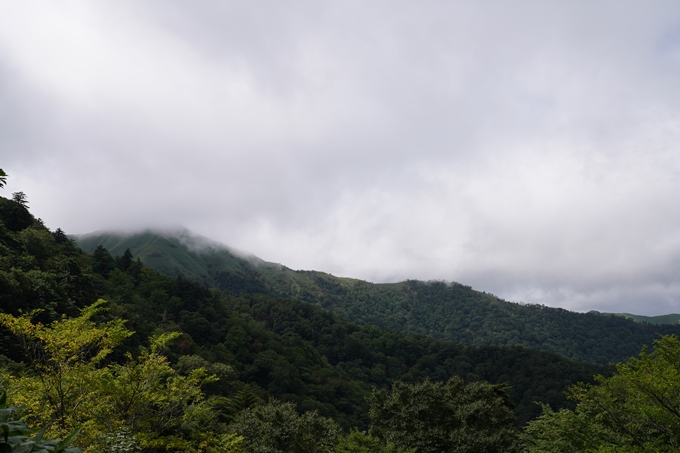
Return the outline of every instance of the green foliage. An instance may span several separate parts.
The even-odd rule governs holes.
[[[157,342],[149,349],[143,348],[138,357],[128,356],[128,361],[122,365],[113,364],[108,367],[109,372],[101,384],[108,390],[105,396],[108,403],[107,411],[97,414],[105,430],[114,431],[124,427],[136,435],[140,445],[146,448],[161,448],[168,445],[179,446],[191,443],[191,432],[182,434],[182,430],[192,424],[192,419],[210,420],[210,407],[204,400],[201,385],[214,379],[202,368],[191,371],[188,376],[176,375],[165,357],[159,354],[159,347]],[[199,430],[214,428],[214,426],[198,426]]]
[[[12,194],[12,200],[26,208],[28,208],[28,202],[26,194],[23,192],[16,192]]]
[[[88,269],[88,257],[79,253],[71,241],[62,234],[53,234],[37,223],[25,208],[10,200],[0,198],[0,306],[5,313],[16,315],[22,310],[26,312],[37,309],[43,310],[36,318],[44,323],[59,318],[60,314],[78,315],[79,309],[97,300],[94,280]],[[17,342],[6,331],[0,330],[0,346],[10,358],[17,360],[21,358],[16,348],[10,348],[11,344]],[[17,227],[18,218],[8,217],[8,209],[13,212],[22,212],[26,214],[25,222]]]
[[[199,367],[220,380],[201,383],[206,396],[196,407],[190,402],[185,407],[194,419],[174,428],[182,439],[189,439],[189,427],[202,423],[217,433],[242,410],[261,403],[271,397],[295,404],[299,411],[317,411],[321,416],[333,418],[346,430],[356,426],[365,431],[369,426],[367,397],[374,385],[385,389],[395,380],[413,383],[424,380],[444,381],[457,374],[468,382],[483,380],[493,383],[511,383],[509,393],[516,406],[518,425],[541,413],[537,400],[557,408],[574,407],[563,398],[567,386],[579,381],[589,382],[593,374],[606,372],[604,368],[577,364],[551,354],[518,347],[466,347],[424,336],[385,331],[373,326],[359,326],[308,303],[259,295],[236,295],[203,287],[183,278],[172,279],[123,256],[114,259],[103,247],[98,253],[98,259],[80,252],[60,229],[53,233],[37,223],[19,232],[3,229],[0,221],[0,305],[5,312],[19,317],[20,310],[42,309],[32,320],[46,326],[65,315],[78,318],[81,309],[100,297],[109,301],[109,312],[98,312],[91,320],[101,323],[124,318],[128,329],[137,333],[124,339],[98,367],[126,366],[132,369],[144,349],[149,350],[148,337],[178,331],[179,337],[155,353],[167,357],[168,379],[173,376],[186,378]],[[301,297],[317,284],[331,291],[334,281],[330,276],[320,277],[315,273],[297,273],[279,266],[269,269],[282,275],[273,287],[279,288],[290,275],[295,275]],[[0,329],[0,352],[15,362],[30,360],[17,346],[20,339],[6,329]],[[370,285],[355,287],[362,293],[360,307],[369,307]],[[119,251],[123,254],[134,245],[127,243]],[[342,285],[354,285],[357,281],[341,280]],[[394,291],[401,291],[404,285],[393,285]]]
[[[230,426],[233,431],[244,438],[243,447],[247,453],[316,453],[331,452],[336,443],[341,431],[340,427],[332,420],[318,415],[315,411],[298,414],[293,404],[271,400],[268,404],[256,406],[241,412],[235,419]]]
[[[16,317],[9,314],[0,314],[0,323],[18,336],[25,351],[29,354],[36,376],[20,376],[12,383],[16,401],[28,408],[28,419],[37,424],[49,427],[53,421],[56,426],[51,432],[58,436],[62,436],[84,423],[96,409],[100,393],[98,389],[108,370],[98,366],[113,349],[132,333],[124,328],[122,320],[117,320],[98,326],[91,321],[92,317],[103,310],[104,300],[99,301],[83,310],[81,316],[73,319],[64,319],[49,326],[30,322],[35,312]]]
[[[108,453],[140,453],[142,450],[133,435],[129,429],[124,428],[117,432],[105,434],[103,442],[104,451]]]
[[[94,251],[92,256],[94,260],[93,267],[93,271],[103,276],[104,277],[108,277],[111,272],[116,268],[116,264],[114,259],[108,251],[103,246],[98,246]]]
[[[57,435],[69,432],[76,426],[84,426],[84,435],[78,440],[82,446],[91,447],[102,443],[119,448],[128,448],[131,444],[110,437],[107,433],[130,433],[140,447],[147,451],[171,449],[188,450],[200,445],[199,451],[237,451],[237,438],[225,434],[201,389],[201,385],[215,381],[216,377],[208,374],[204,368],[191,369],[186,375],[177,375],[161,352],[180,336],[179,332],[161,334],[151,339],[149,348],[142,348],[136,357],[128,352],[123,363],[106,363],[111,351],[132,334],[120,319],[97,324],[91,320],[94,316],[102,313],[104,301],[100,301],[84,309],[78,318],[58,320],[47,325],[31,322],[31,313],[17,317],[7,314],[0,315],[0,321],[22,340],[30,358],[35,374],[8,377],[15,402],[25,407],[25,418],[45,426],[50,433]]]
[[[0,169],[0,188],[4,187],[6,184],[7,175],[4,170]]]
[[[28,210],[26,206],[14,200],[5,199],[0,197],[0,219],[8,230],[15,232],[21,231],[33,225],[35,220]]]
[[[527,424],[522,435],[522,439],[526,451],[533,453],[567,453],[596,451],[601,445],[620,445],[619,436],[608,430],[590,416],[582,411],[573,411],[564,409],[556,412],[551,409],[549,405],[543,405],[543,414],[535,420]]]
[[[34,304],[47,308],[38,317],[45,322],[59,318],[58,313],[79,314],[67,300],[81,301],[91,294],[110,300],[110,312],[105,316],[126,318],[128,328],[138,332],[111,354],[110,359],[118,363],[126,363],[125,351],[135,354],[154,332],[183,331],[182,335],[166,353],[171,360],[180,374],[186,374],[185,363],[202,358],[202,367],[221,378],[202,387],[209,395],[229,398],[218,405],[222,421],[227,422],[241,409],[269,396],[294,403],[303,411],[317,410],[321,415],[335,419],[346,429],[355,426],[368,429],[366,398],[372,385],[387,387],[394,379],[413,383],[425,379],[446,380],[456,373],[469,381],[484,380],[494,383],[509,382],[520,425],[538,414],[541,409],[533,402],[538,400],[559,407],[570,407],[563,394],[569,385],[579,381],[588,381],[593,374],[605,372],[602,368],[576,364],[553,355],[520,348],[465,347],[426,337],[383,331],[372,326],[360,327],[310,304],[258,295],[235,296],[210,290],[183,279],[173,280],[135,262],[125,271],[116,267],[105,276],[92,272],[95,262],[86,256],[71,255],[70,242],[60,243],[52,233],[31,228],[31,241],[38,240],[34,250],[45,250],[46,262],[65,260],[70,266],[63,275],[49,269],[43,284],[52,290]],[[35,288],[28,283],[6,300],[26,300],[25,294]],[[15,360],[21,360],[6,348],[4,353]],[[192,359],[180,359],[182,355],[196,356]],[[70,294],[69,298],[61,299],[60,293]],[[65,304],[52,304],[63,299]]]
[[[77,237],[78,244],[85,251],[91,253],[100,245],[106,248],[114,255],[124,255],[126,249],[134,250],[134,258],[140,259],[144,264],[153,268],[159,272],[174,278],[180,277],[195,281],[210,287],[218,287],[236,292],[267,293],[266,287],[260,280],[258,271],[254,269],[253,263],[266,266],[270,264],[251,256],[246,259],[212,243],[209,239],[188,234],[182,231],[173,233],[148,230],[131,235],[124,235],[113,233],[102,234],[94,233]]]
[[[223,247],[214,246],[188,246],[192,242],[206,242],[205,238],[195,238],[186,232],[174,234],[147,232],[127,236],[111,234],[89,235],[77,238],[83,250],[92,251],[101,244],[116,254],[122,254],[127,247],[135,251],[134,256],[160,272],[173,277],[180,276],[211,287],[218,287],[236,295],[258,293],[280,298],[290,298],[316,305],[360,325],[374,325],[385,330],[426,335],[458,343],[472,345],[518,346],[557,353],[572,360],[604,365],[625,360],[637,354],[643,345],[651,345],[657,334],[680,334],[680,326],[637,323],[610,314],[580,313],[538,305],[523,305],[507,302],[493,296],[456,283],[409,281],[392,284],[374,284],[359,280],[342,278],[316,271],[294,271],[278,264],[268,263],[254,257],[244,258]]]
[[[656,341],[652,352],[642,351],[638,357],[617,365],[616,373],[609,378],[599,377],[596,385],[579,384],[571,389],[571,396],[579,402],[575,412],[567,411],[553,412],[547,408],[542,416],[528,425],[525,431],[525,443],[529,452],[558,451],[619,451],[664,452],[677,451],[680,447],[680,396],[680,342],[676,336],[665,336]],[[552,444],[556,449],[550,450]]]
[[[127,248],[121,257],[117,257],[115,261],[117,267],[123,271],[127,271],[133,263],[133,257],[131,252],[129,248]]]
[[[445,383],[427,381],[415,384],[394,383],[391,391],[381,389],[374,392],[370,401],[371,433],[383,440],[405,449],[411,448],[422,453],[436,453],[447,451],[478,453],[503,451],[508,452],[515,451],[517,435],[513,427],[514,417],[509,399],[503,387],[477,382],[466,384],[459,377],[454,377]]]
[[[643,322],[651,324],[667,324],[678,325],[680,321],[680,314],[671,314],[656,316],[646,316],[638,315],[627,313],[614,313],[615,316],[617,316],[633,320],[637,322]]]
[[[69,444],[79,433],[81,429],[77,429],[68,435],[64,440],[52,439],[44,439],[45,430],[44,429],[38,433],[33,437],[28,437],[37,431],[29,428],[23,421],[17,420],[14,414],[20,409],[15,407],[9,407],[7,403],[7,395],[4,390],[0,395],[0,431],[2,431],[2,440],[0,443],[0,452],[7,453],[28,453],[32,452],[65,453],[81,453],[80,448],[70,447]]]
[[[541,413],[534,401],[541,401],[560,407],[568,407],[564,394],[569,385],[580,381],[592,382],[592,375],[606,371],[601,368],[573,363],[553,354],[528,350],[523,348],[477,347],[462,346],[424,336],[382,331],[374,326],[359,327],[308,304],[259,296],[244,295],[238,298],[227,298],[227,306],[238,313],[247,314],[270,330],[289,342],[302,340],[308,342],[338,370],[353,380],[381,387],[388,387],[392,381],[397,380],[413,383],[428,378],[435,381],[444,381],[455,375],[460,375],[468,381],[484,380],[493,383],[510,383],[509,393],[515,403],[520,425]],[[265,361],[262,353],[253,347],[259,343],[272,344],[257,325],[243,323],[229,328],[225,342],[229,350],[240,351],[235,358],[242,363],[252,362],[257,368],[243,367],[242,379],[254,379],[258,385],[268,389],[269,372],[255,371],[266,366],[273,367],[286,365],[273,360]],[[361,394],[354,396],[350,393],[335,393],[337,399],[350,397],[359,404],[368,393],[365,386]],[[292,351],[289,363],[300,362],[299,352]],[[223,321],[220,325],[226,326],[235,322],[234,318]],[[366,428],[367,422],[349,424]]]
[[[404,450],[397,447],[393,444],[384,445],[379,439],[357,429],[353,428],[347,436],[342,436],[334,448],[334,453],[415,453],[416,449],[410,450]]]

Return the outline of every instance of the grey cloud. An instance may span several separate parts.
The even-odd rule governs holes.
[[[510,299],[587,310],[630,311],[649,314],[680,310],[680,293],[676,283],[680,222],[674,196],[678,192],[680,116],[680,7],[674,2],[417,2],[147,2],[0,2],[0,164],[11,175],[7,189],[28,192],[32,209],[50,225],[77,234],[104,228],[142,228],[182,224],[201,234],[295,268],[310,268],[377,281],[411,278],[456,280]]]

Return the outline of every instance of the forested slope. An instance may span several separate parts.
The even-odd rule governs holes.
[[[411,281],[389,284],[375,284],[355,279],[341,278],[317,271],[294,271],[284,266],[241,254],[223,245],[192,234],[185,230],[179,233],[147,231],[137,234],[96,233],[77,237],[78,244],[90,253],[99,245],[110,247],[114,254],[122,254],[128,247],[135,258],[167,275],[180,276],[236,294],[259,293],[275,297],[291,298],[320,306],[357,324],[371,324],[387,330],[421,334],[470,345],[520,346],[557,353],[572,360],[601,364],[623,361],[637,354],[644,345],[650,346],[659,334],[679,334],[680,326],[640,323],[610,314],[580,313],[538,305],[522,305],[509,302],[457,283]]]
[[[627,313],[614,313],[614,315],[625,318],[630,319],[637,322],[642,322],[652,324],[669,324],[676,325],[680,323],[680,314],[671,314],[656,316],[646,316],[638,315]]]
[[[366,400],[372,386],[385,387],[395,379],[411,382],[427,379],[445,380],[457,373],[469,381],[484,380],[494,383],[508,383],[520,424],[533,417],[541,410],[536,401],[548,402],[557,408],[571,406],[562,393],[572,383],[590,380],[593,374],[607,370],[594,366],[575,363],[550,353],[533,351],[520,347],[486,347],[464,346],[424,336],[385,331],[371,325],[359,326],[308,303],[258,294],[235,294],[205,287],[182,278],[173,279],[144,266],[127,252],[115,259],[102,247],[91,255],[80,252],[61,231],[51,232],[31,216],[25,208],[0,198],[0,301],[3,312],[14,314],[33,309],[44,310],[35,318],[46,323],[61,318],[62,314],[73,316],[100,297],[109,300],[110,311],[98,320],[123,318],[135,333],[111,358],[123,361],[126,350],[134,354],[150,335],[165,332],[183,332],[180,340],[169,353],[172,363],[181,368],[203,366],[218,374],[229,365],[238,373],[235,377],[223,373],[223,380],[206,388],[214,395],[230,396],[235,401],[266,400],[269,395],[293,402],[303,411],[315,409],[346,426],[366,427],[368,406]],[[24,359],[13,336],[3,329],[0,336],[0,353],[17,362]],[[239,406],[226,406],[220,410],[227,419],[235,415]]]

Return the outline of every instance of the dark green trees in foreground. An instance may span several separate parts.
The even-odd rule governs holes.
[[[545,406],[543,416],[528,424],[523,433],[527,451],[533,453],[610,452],[680,452],[680,340],[674,336],[665,336],[656,341],[652,353],[644,349],[638,357],[617,365],[617,372],[608,379],[599,377],[596,385],[575,385],[570,390],[571,397],[579,402],[575,411],[563,410],[556,412]]]
[[[30,314],[19,317],[4,314],[0,319],[11,331],[33,342],[24,342],[36,351],[42,351],[33,362],[34,371],[16,375],[3,370],[2,377],[25,408],[22,416],[46,427],[51,434],[69,433],[79,425],[85,428],[75,443],[82,448],[106,445],[109,436],[124,433],[131,445],[142,446],[140,451],[161,453],[173,451],[271,453],[358,453],[372,451],[386,453],[417,453],[566,452],[671,452],[680,450],[680,339],[670,336],[660,338],[651,352],[644,350],[639,356],[617,366],[616,374],[608,378],[599,377],[594,385],[580,384],[570,387],[570,396],[579,402],[575,410],[554,411],[545,405],[543,415],[527,424],[522,432],[514,426],[514,416],[505,386],[476,381],[467,383],[455,376],[446,382],[394,382],[390,389],[374,389],[368,398],[370,423],[368,434],[352,429],[345,435],[337,422],[314,411],[298,412],[294,404],[271,399],[268,405],[253,397],[229,421],[222,418],[220,408],[240,399],[238,394],[208,398],[199,386],[216,382],[217,375],[208,376],[204,361],[196,356],[183,356],[174,371],[157,349],[142,350],[137,358],[122,365],[101,361],[127,334],[119,320],[98,324],[91,321],[102,302],[84,309],[80,318],[58,320],[47,326],[30,322]],[[59,398],[54,389],[73,388],[77,384],[79,402]],[[25,435],[21,424],[7,425],[17,435]],[[65,443],[50,441],[50,448],[66,447]],[[6,452],[20,444],[11,445],[6,434]],[[115,337],[113,343],[101,343],[100,339]],[[22,442],[41,442],[17,437]]]
[[[152,341],[151,349],[142,348],[136,359],[129,353],[124,364],[107,362],[108,355],[132,334],[120,319],[97,324],[91,320],[98,315],[103,315],[102,300],[82,310],[80,317],[55,321],[48,326],[31,321],[31,313],[17,317],[0,313],[0,323],[20,339],[31,359],[31,370],[14,374],[2,371],[0,377],[11,388],[13,400],[23,406],[23,417],[44,426],[50,435],[65,435],[68,444],[74,429],[85,428],[78,442],[81,447],[98,450],[105,449],[111,435],[128,433],[130,444],[148,452],[181,451],[236,453],[243,449],[249,453],[312,453],[331,452],[337,446],[343,451],[366,447],[395,452],[412,449],[425,453],[447,451],[472,452],[512,451],[516,437],[510,400],[502,387],[479,382],[466,384],[457,376],[446,383],[425,382],[409,385],[396,381],[391,390],[374,390],[370,402],[371,436],[353,431],[346,437],[341,436],[342,429],[338,423],[313,411],[298,414],[294,404],[272,400],[266,405],[254,401],[227,423],[220,421],[219,403],[228,405],[232,397],[206,398],[200,387],[217,381],[217,375],[210,375],[199,357],[183,356],[174,370],[159,352],[179,337],[178,333],[161,335]],[[184,377],[177,371],[190,373]]]
[[[47,428],[46,437],[68,438],[79,427],[83,427],[75,446],[105,452],[305,453],[554,452],[668,452],[680,449],[680,341],[671,335],[658,339],[653,350],[617,366],[615,374],[590,383],[573,385],[607,369],[570,362],[559,357],[522,348],[470,347],[416,335],[385,331],[373,326],[358,326],[304,302],[249,294],[235,295],[160,275],[127,254],[115,259],[102,247],[93,255],[83,254],[59,229],[52,234],[22,203],[0,197],[0,370],[0,390],[7,386],[12,403],[23,406],[23,423]],[[5,441],[0,451],[26,451],[21,442],[56,450],[65,443],[25,437],[24,426],[6,418],[0,425]],[[109,311],[90,305],[99,297],[108,300]],[[567,406],[561,395],[567,386],[574,406]],[[537,402],[550,403],[536,420]],[[509,397],[516,403],[514,415]]]
[[[403,448],[415,448],[418,453],[438,453],[442,452],[479,453],[505,452],[516,451],[516,432],[513,427],[514,417],[508,396],[503,387],[480,382],[473,382],[466,385],[461,378],[455,376],[446,382],[424,382],[410,385],[400,382],[395,382],[390,393],[385,389],[374,391],[371,397],[371,408],[369,413],[372,421],[371,432],[381,439]]]
[[[370,452],[397,453],[401,452],[436,453],[447,452],[472,453],[517,452],[517,431],[513,426],[514,418],[508,397],[502,387],[478,382],[466,384],[457,376],[445,383],[427,381],[416,384],[395,383],[390,391],[383,389],[374,391],[370,399],[371,428],[368,435],[353,428],[347,436],[340,436],[341,430],[336,423],[313,412],[299,415],[292,404],[273,401],[267,405],[250,408],[239,414],[231,425],[231,429],[243,437],[243,448],[250,453],[320,452],[353,453]]]
[[[290,403],[284,403],[273,400],[269,404],[256,406],[245,410],[239,414],[229,428],[243,437],[243,447],[247,452],[258,453],[298,452],[302,453],[327,452],[332,450],[341,432],[340,426],[331,419],[319,416],[315,411],[302,414],[298,414],[294,405]]]

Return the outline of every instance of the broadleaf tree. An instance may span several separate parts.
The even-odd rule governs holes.
[[[509,452],[515,451],[517,434],[513,426],[515,420],[511,404],[504,387],[480,382],[465,383],[460,377],[455,376],[446,382],[432,382],[428,380],[420,383],[410,384],[398,381],[393,384],[391,391],[380,389],[373,392],[370,401],[371,433],[384,441],[405,449],[415,448],[418,453],[462,452],[479,453],[504,451]]]
[[[9,383],[13,404],[24,406],[25,418],[34,424],[44,426],[48,434],[55,437],[67,437],[75,427],[82,427],[82,433],[76,441],[79,447],[100,449],[106,446],[111,434],[126,433],[145,451],[164,451],[168,450],[225,453],[240,451],[240,438],[219,424],[210,403],[201,390],[201,386],[216,379],[203,368],[194,369],[186,376],[178,375],[162,354],[163,348],[178,337],[179,333],[165,333],[152,339],[150,347],[142,349],[136,357],[130,354],[123,364],[106,363],[106,359],[114,348],[133,333],[126,329],[121,319],[98,324],[91,319],[104,310],[105,301],[101,300],[83,310],[78,318],[64,318],[47,325],[30,321],[34,312],[16,317],[8,314],[0,314],[0,323],[20,338],[32,362],[34,373],[4,376],[4,381]]]
[[[533,453],[556,452],[616,451],[639,452],[674,452],[680,450],[680,357],[680,340],[675,336],[664,336],[657,340],[651,353],[645,347],[640,355],[616,366],[616,373],[608,379],[598,375],[596,385],[579,384],[570,389],[570,396],[579,402],[575,411],[564,410],[555,413],[548,407],[544,407],[544,414],[526,426],[523,436],[526,451]]]
[[[338,440],[341,430],[338,424],[328,418],[320,416],[314,411],[299,414],[292,403],[286,403],[275,400],[271,400],[268,404],[254,406],[243,411],[237,415],[230,426],[233,431],[244,438],[243,447],[247,453],[331,453]]]

